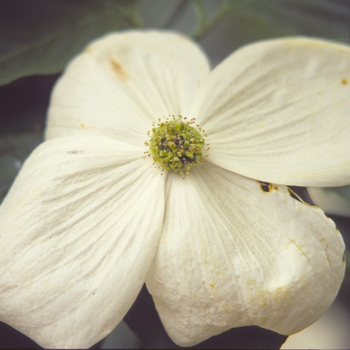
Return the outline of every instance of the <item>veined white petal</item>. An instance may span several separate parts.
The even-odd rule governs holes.
[[[321,209],[307,205],[291,197],[288,188],[284,186],[271,185],[268,193],[263,191],[259,182],[241,176],[207,163],[203,168],[197,167],[183,180],[176,175],[169,174],[166,190],[166,203],[162,233],[155,259],[146,281],[166,330],[174,342],[182,346],[189,346],[234,327],[256,325],[284,334],[291,334],[299,331],[316,321],[327,309],[335,298],[343,278],[345,265],[343,261],[344,243],[333,222],[325,216]]]
[[[350,185],[347,186],[337,187],[320,188],[316,187],[308,187],[307,190],[313,202],[327,213],[332,214],[350,217]]]
[[[46,139],[84,132],[85,133],[101,134],[113,138],[117,138],[129,143],[143,144],[146,132],[152,128],[152,123],[165,116],[172,114],[188,115],[195,93],[201,81],[209,72],[209,65],[207,59],[198,46],[184,36],[170,32],[144,31],[128,31],[121,33],[113,33],[95,41],[88,46],[83,53],[76,57],[70,64],[54,90],[49,111]]]
[[[303,38],[287,38],[261,42],[244,47],[229,57],[213,71],[203,83],[194,103],[190,117],[195,117],[208,134],[207,140],[210,145],[210,161],[220,166],[245,176],[263,181],[290,185],[311,186],[341,186],[349,183],[350,175],[350,144],[349,140],[350,120],[349,116],[350,104],[350,47],[325,41]]]
[[[124,316],[139,292],[154,256],[160,235],[164,206],[164,179],[154,170],[150,161],[145,159],[138,148],[124,147],[122,143],[100,138],[59,138],[44,143],[36,149],[24,165],[12,188],[0,208],[0,319],[27,335],[46,348],[78,348],[89,347],[107,335]]]

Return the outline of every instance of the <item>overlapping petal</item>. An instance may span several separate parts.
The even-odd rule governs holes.
[[[167,332],[176,343],[183,346],[192,345],[230,328],[248,325],[256,325],[284,334],[297,332],[317,320],[328,308],[338,292],[344,273],[343,251],[344,243],[333,222],[325,216],[319,208],[310,206],[291,197],[287,186],[270,185],[268,193],[259,183],[208,163],[202,167],[196,167],[184,181],[175,174],[169,174],[166,190],[166,206],[162,234],[156,256],[146,282]]]
[[[318,206],[323,209],[326,213],[350,217],[350,185],[346,186],[336,187],[321,188],[317,187],[312,187],[306,188],[313,202]]]
[[[208,140],[211,148],[210,155],[211,162],[242,175],[264,181],[289,185],[312,186],[341,186],[349,183],[350,175],[350,151],[348,131],[350,127],[350,50],[349,46],[318,40],[303,38],[286,38],[257,43],[244,47],[231,55],[208,76],[196,97],[190,117],[195,117],[208,134]]]
[[[42,144],[27,160],[13,186],[0,208],[0,319],[26,334],[44,347],[66,348],[89,347],[107,335],[124,316],[139,292],[154,256],[160,235],[164,206],[164,178],[153,170],[151,161],[144,159],[142,151],[105,138],[59,138]]]
[[[113,138],[117,138],[129,144],[142,144],[145,140],[146,133],[151,127],[152,123],[165,116],[172,114],[188,115],[196,91],[201,81],[209,73],[209,65],[207,59],[198,46],[184,36],[170,32],[164,33],[153,31],[131,31],[110,34],[90,44],[83,53],[76,57],[70,64],[54,90],[49,111],[46,136],[48,139],[60,136],[80,134],[98,134]]]

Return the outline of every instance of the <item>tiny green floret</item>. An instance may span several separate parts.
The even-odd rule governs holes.
[[[154,161],[159,164],[161,168],[170,171],[174,171],[182,175],[189,174],[189,170],[195,165],[203,163],[203,155],[202,150],[205,144],[204,138],[201,133],[204,131],[191,125],[195,124],[193,119],[190,121],[183,120],[181,116],[177,119],[173,116],[173,120],[170,121],[166,120],[162,123],[160,119],[157,127],[154,126],[149,134],[151,140],[147,144],[150,148],[150,152]]]

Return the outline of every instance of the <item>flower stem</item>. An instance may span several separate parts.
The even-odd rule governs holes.
[[[197,18],[197,22],[195,27],[191,35],[193,39],[198,40],[202,38],[216,26],[222,21],[228,17],[232,12],[237,11],[252,0],[234,0],[236,1],[228,0],[224,0],[218,9],[214,13],[210,18],[208,18],[201,0],[192,0],[192,6],[195,12]]]
[[[195,27],[191,35],[193,39],[198,40],[202,38],[210,31],[220,22],[226,18],[231,12],[231,7],[228,1],[224,1],[222,4],[210,18],[208,18],[201,0],[193,0],[192,5],[195,12],[197,18],[197,22]]]
[[[134,28],[143,28],[144,26],[142,19],[142,17],[139,10],[138,2],[134,3],[133,3],[124,9],[123,14],[124,15],[126,20],[129,21]]]

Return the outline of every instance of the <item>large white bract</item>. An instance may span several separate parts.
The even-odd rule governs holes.
[[[336,296],[344,274],[344,243],[333,222],[319,209],[292,198],[286,185],[315,186],[341,186],[349,183],[350,173],[350,48],[336,43],[304,38],[287,38],[260,42],[244,47],[233,54],[211,72],[206,57],[198,47],[184,36],[168,32],[146,31],[130,31],[108,35],[94,42],[71,62],[55,87],[50,105],[45,142],[34,151],[24,165],[0,209],[0,319],[26,334],[44,347],[89,347],[110,333],[132,305],[144,282],[153,296],[157,310],[170,337],[179,345],[190,346],[233,327],[256,325],[287,335],[299,331],[316,321],[328,308]],[[158,119],[171,114],[195,118],[208,135],[210,150],[204,164],[193,167],[185,178],[174,172],[161,173],[146,154],[147,132]],[[273,183],[266,192],[259,181]]]

